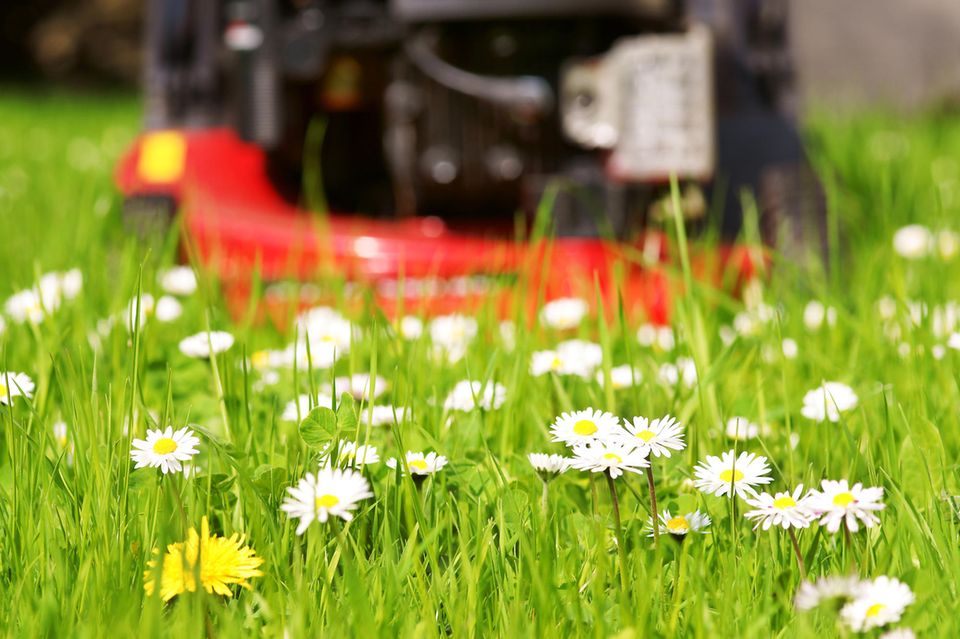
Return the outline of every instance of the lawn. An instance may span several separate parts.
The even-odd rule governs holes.
[[[674,308],[672,339],[630,317],[608,322],[556,305],[531,325],[505,329],[492,314],[393,325],[374,309],[319,310],[282,326],[229,315],[213,274],[174,273],[160,281],[177,256],[174,236],[147,249],[123,233],[111,167],[139,125],[134,98],[12,93],[0,99],[0,300],[6,300],[0,346],[0,539],[0,626],[9,636],[276,637],[352,636],[843,637],[911,628],[922,637],[959,637],[960,357],[949,337],[960,328],[960,254],[960,117],[812,116],[806,126],[812,154],[827,186],[836,238],[829,268],[781,264],[739,300],[695,286]],[[802,611],[794,598],[807,577],[859,577],[834,585],[845,596]],[[587,470],[537,474],[528,453],[574,455]],[[660,509],[672,513],[658,538],[650,538],[650,480]],[[758,510],[798,525],[765,529],[744,515]],[[670,414],[683,427],[674,439],[646,422]],[[707,459],[729,451],[756,455],[731,467]],[[221,346],[208,329],[230,333],[234,343],[210,359],[202,355]],[[403,451],[436,452],[447,462],[407,460]],[[348,469],[317,474],[324,454]],[[609,412],[627,422],[592,414],[562,415],[591,408]],[[351,458],[343,441],[374,446]],[[824,395],[804,397],[825,382],[839,382]],[[864,491],[820,482],[846,479]],[[734,486],[743,496],[716,496]],[[555,432],[580,448],[553,441]]]

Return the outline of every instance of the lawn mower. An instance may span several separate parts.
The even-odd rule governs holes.
[[[384,308],[447,312],[524,283],[529,296],[547,297],[608,295],[657,322],[666,321],[674,286],[664,225],[674,223],[667,204],[674,179],[686,225],[720,229],[723,241],[708,253],[692,257],[698,273],[711,280],[750,278],[757,267],[757,252],[737,244],[744,189],[755,193],[765,242],[786,250],[822,241],[824,208],[820,186],[808,168],[793,117],[794,85],[787,40],[787,4],[780,0],[148,0],[145,56],[145,129],[122,159],[116,173],[129,226],[141,230],[180,215],[185,247],[229,287],[244,291],[254,271],[268,284],[335,273],[351,283],[371,286]]]

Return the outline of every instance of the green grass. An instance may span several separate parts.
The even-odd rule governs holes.
[[[407,343],[392,336],[380,315],[369,309],[351,315],[364,332],[334,369],[337,374],[375,370],[391,383],[382,401],[412,408],[412,418],[396,428],[358,429],[387,458],[403,448],[437,450],[451,463],[419,491],[379,463],[370,473],[376,497],[363,503],[349,526],[312,526],[302,538],[279,509],[285,490],[315,465],[316,453],[280,415],[287,401],[329,380],[331,371],[282,373],[279,385],[255,389],[260,374],[243,369],[244,353],[280,347],[293,338],[267,324],[232,321],[210,276],[174,324],[151,322],[131,336],[119,325],[96,352],[87,339],[99,320],[122,311],[139,288],[158,295],[155,272],[175,259],[172,241],[147,253],[123,234],[110,174],[114,159],[137,129],[138,107],[133,99],[12,94],[0,102],[0,299],[30,286],[42,272],[81,268],[84,292],[36,327],[8,322],[0,341],[0,369],[27,372],[38,384],[33,400],[18,399],[0,414],[0,625],[9,636],[357,636],[842,637],[831,611],[797,614],[791,601],[800,579],[788,537],[780,531],[755,531],[726,500],[700,493],[684,485],[698,459],[733,448],[717,421],[737,414],[772,426],[769,434],[738,446],[770,457],[776,491],[840,477],[886,488],[882,525],[853,535],[851,546],[815,526],[798,535],[810,575],[843,574],[851,565],[864,577],[890,575],[910,585],[917,597],[902,621],[923,636],[958,637],[958,454],[960,450],[960,355],[951,350],[939,361],[929,351],[946,338],[933,336],[929,319],[894,342],[885,336],[875,302],[885,295],[938,305],[960,297],[960,260],[905,262],[890,247],[893,230],[911,221],[960,231],[960,118],[814,117],[808,125],[814,159],[825,177],[842,240],[830,274],[784,266],[764,284],[763,300],[782,309],[782,318],[725,347],[717,333],[741,304],[697,289],[682,300],[677,350],[667,354],[639,347],[635,319],[603,325],[589,319],[577,334],[603,344],[609,365],[631,362],[642,368],[646,380],[636,388],[607,393],[590,380],[529,376],[529,355],[562,339],[543,327],[518,331],[516,348],[505,348],[490,313],[481,313],[479,336],[456,365],[430,359],[428,338]],[[591,405],[625,416],[675,414],[686,424],[689,447],[669,460],[654,462],[662,507],[697,507],[712,515],[711,534],[653,548],[644,528],[648,514],[645,481],[639,474],[617,479],[623,513],[626,590],[622,589],[609,495],[600,477],[571,471],[551,483],[547,516],[540,508],[541,484],[525,458],[528,452],[564,452],[546,433],[559,412]],[[241,532],[264,560],[263,574],[231,599],[189,592],[166,604],[143,593],[143,572],[151,550],[180,539],[206,515],[217,533]],[[163,424],[194,424],[201,438],[200,473],[192,479],[132,467],[129,441],[149,427],[148,410]],[[861,404],[836,424],[813,424],[799,415],[803,394],[824,380],[841,380],[856,389]],[[451,415],[441,408],[448,389],[463,378],[498,380],[508,389],[502,409]],[[219,385],[208,363],[180,355],[176,343],[205,326],[232,330],[239,342],[218,360]],[[668,390],[655,381],[658,364],[692,352],[702,380],[696,389]],[[812,332],[803,327],[803,306],[812,298],[837,307],[837,326]],[[765,361],[764,349],[777,348],[783,336],[799,342],[798,359]],[[57,421],[68,424],[71,459],[52,434]],[[901,358],[898,341],[911,343],[914,353]]]

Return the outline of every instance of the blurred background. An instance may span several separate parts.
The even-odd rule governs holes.
[[[790,27],[802,105],[844,109],[867,105],[880,105],[905,110],[960,104],[960,3],[956,0],[804,0],[792,2]],[[143,0],[3,0],[0,4],[0,82],[53,82],[80,87],[127,86],[135,89],[140,73]]]

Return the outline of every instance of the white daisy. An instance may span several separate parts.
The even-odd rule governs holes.
[[[278,359],[283,368],[304,370],[310,367],[314,369],[327,369],[333,366],[337,359],[349,351],[349,345],[345,346],[335,341],[313,340],[307,341],[302,339],[297,342],[288,346]]]
[[[179,344],[179,349],[184,355],[195,358],[209,358],[211,353],[216,354],[223,352],[231,348],[234,343],[234,338],[230,333],[223,331],[214,331],[210,332],[202,332],[183,339]]]
[[[944,261],[948,261],[954,258],[960,251],[960,235],[953,231],[947,230],[942,230],[936,233],[936,244],[937,254],[940,259]]]
[[[498,331],[503,344],[508,351],[512,351],[516,345],[516,326],[513,321],[507,320],[502,320],[498,326]]]
[[[836,533],[843,523],[851,532],[858,532],[861,521],[867,528],[879,524],[879,519],[874,513],[886,508],[882,501],[884,490],[881,486],[864,488],[860,482],[850,487],[845,479],[840,481],[822,480],[820,491],[812,490],[807,500],[808,507],[820,517],[820,524],[826,526],[829,532]]]
[[[622,432],[619,425],[619,419],[611,413],[590,408],[569,413],[562,413],[551,426],[550,433],[553,437],[552,441],[565,443],[569,446],[588,443],[608,437]]]
[[[651,463],[646,459],[650,449],[633,445],[626,444],[621,441],[608,441],[596,440],[592,442],[574,445],[572,449],[573,458],[570,466],[583,471],[589,471],[597,473],[604,472],[609,473],[611,478],[616,478],[622,475],[624,471],[639,473]]]
[[[346,521],[353,520],[353,511],[360,501],[373,496],[367,479],[356,470],[325,467],[319,470],[316,475],[308,472],[297,486],[287,488],[288,495],[280,508],[292,519],[300,519],[296,532],[297,535],[302,535],[314,520],[324,524],[331,517],[339,517]]]
[[[654,347],[663,351],[671,351],[675,346],[675,337],[673,329],[668,326],[655,326],[648,323],[640,326],[636,335],[637,340],[642,346],[649,347]]]
[[[808,419],[819,422],[828,421],[838,423],[841,413],[854,409],[858,404],[858,398],[853,389],[846,385],[838,382],[825,382],[819,387],[808,392],[804,396],[801,414]]]
[[[377,427],[381,426],[392,425],[403,421],[408,418],[409,409],[405,407],[397,407],[389,405],[374,405],[370,408],[364,407],[359,416],[360,424],[366,424],[369,422],[371,426]],[[372,407],[372,419],[371,416],[371,409]]]
[[[465,349],[466,345],[470,343],[477,334],[478,326],[476,319],[465,315],[457,314],[438,316],[429,322],[428,329],[432,342],[442,350],[460,351]]]
[[[723,453],[721,457],[709,456],[695,468],[695,486],[704,492],[718,496],[730,494],[731,490],[742,498],[755,495],[754,486],[769,483],[773,480],[769,475],[770,470],[765,457],[743,451],[736,458],[734,449]]]
[[[681,357],[676,360],[676,364],[670,363],[665,363],[660,366],[658,373],[658,377],[661,383],[669,387],[675,387],[682,382],[687,388],[691,388],[696,385],[698,377],[695,363],[693,359],[685,357]]]
[[[803,611],[813,609],[825,601],[840,599],[848,600],[854,598],[864,585],[862,580],[854,576],[829,576],[818,578],[816,582],[804,581],[798,589],[793,603],[797,609]]]
[[[189,296],[196,292],[197,286],[197,279],[194,270],[188,266],[175,266],[158,273],[158,282],[163,291],[172,295],[185,296]]]
[[[488,411],[495,410],[501,407],[506,401],[506,388],[499,383],[464,380],[456,384],[444,401],[444,410],[453,410],[469,412],[478,408]]]
[[[612,388],[616,390],[621,390],[632,386],[641,382],[643,378],[641,370],[628,364],[612,367],[610,372]],[[603,371],[599,370],[596,374],[596,380],[602,386],[605,384]]]
[[[35,385],[32,379],[24,373],[14,372],[7,371],[0,373],[0,404],[9,405],[15,397],[21,396],[32,399]]]
[[[557,454],[531,453],[528,456],[529,461],[535,471],[545,478],[549,479],[565,472],[570,468],[572,459]]]
[[[651,421],[641,416],[634,417],[632,422],[623,419],[621,438],[625,434],[624,440],[649,449],[650,453],[657,457],[664,456],[671,457],[671,450],[678,451],[684,449],[686,445],[683,439],[683,427],[673,416],[667,415]]]
[[[919,259],[927,256],[934,250],[935,240],[932,232],[927,227],[917,224],[903,226],[893,234],[893,246],[896,253],[907,259]]]
[[[388,389],[389,385],[388,381],[384,378],[378,375],[373,380],[374,395],[370,397],[371,377],[368,373],[357,373],[348,377],[346,376],[335,378],[335,383],[336,391],[338,396],[343,393],[347,393],[359,400],[370,400],[381,396]],[[324,385],[324,391],[329,392],[333,389],[328,385]]]
[[[183,311],[181,303],[175,298],[166,294],[157,301],[154,311],[154,315],[158,321],[166,323],[174,321],[180,317]]]
[[[199,452],[196,447],[200,441],[189,428],[185,427],[175,431],[169,426],[164,430],[148,430],[146,439],[134,439],[132,442],[131,459],[136,462],[135,468],[150,467],[159,467],[163,473],[178,472],[182,470],[182,462],[188,461]]]
[[[126,313],[126,326],[128,331],[132,332],[135,325],[142,328],[153,314],[155,309],[155,301],[153,296],[147,293],[145,293],[133,298],[128,303]]]
[[[367,465],[378,463],[380,459],[376,446],[359,444],[353,441],[341,439],[337,446],[337,466],[352,466],[357,468],[361,468]],[[329,443],[321,454],[319,465],[324,468],[329,465],[329,452],[330,446]]]
[[[318,393],[317,397],[311,402],[311,396],[304,394],[299,395],[297,399],[287,403],[281,416],[281,420],[298,422],[307,416],[311,409],[317,407],[331,407],[333,403],[331,396],[323,393]]]
[[[287,367],[286,352],[282,350],[268,349],[262,349],[251,354],[250,359],[250,366],[258,371],[273,370]]]
[[[725,428],[726,437],[736,440],[744,441],[756,438],[762,434],[766,434],[767,429],[749,421],[743,417],[732,417],[727,422]]]
[[[60,297],[44,296],[36,289],[29,289],[13,294],[5,303],[5,312],[17,323],[23,323],[27,321],[38,324],[59,307]]]
[[[413,316],[404,316],[397,324],[398,331],[401,337],[406,340],[415,340],[420,338],[423,332],[423,322],[420,318]]]
[[[897,628],[884,633],[877,638],[879,639],[916,639],[915,633],[909,628]]]
[[[0,316],[0,335],[1,335],[5,332],[6,328],[6,322],[3,317],[4,316]]]
[[[300,344],[310,343],[311,356],[316,357],[313,353],[325,350],[320,344],[325,344],[328,350],[335,350],[341,354],[346,353],[350,348],[353,335],[353,327],[350,321],[345,318],[338,312],[328,307],[321,306],[310,309],[300,314],[295,322]],[[301,361],[304,365],[307,360],[305,355]]]
[[[835,307],[828,307],[818,300],[811,300],[805,307],[803,313],[803,322],[807,329],[811,331],[819,330],[823,326],[824,322],[831,327],[835,326],[837,315]]]
[[[779,526],[785,529],[792,528],[807,528],[815,517],[815,513],[807,506],[806,500],[802,496],[803,484],[796,487],[792,493],[788,491],[779,492],[774,495],[767,493],[760,493],[754,498],[749,498],[744,501],[755,509],[743,514],[747,519],[756,520],[754,529],[762,527],[764,531],[769,529],[773,526]]]
[[[589,311],[589,305],[585,300],[577,298],[560,298],[547,303],[542,307],[540,314],[540,320],[542,324],[548,327],[560,330],[566,330],[575,328],[579,326]]]
[[[442,469],[447,463],[447,458],[434,452],[425,453],[407,451],[401,469],[406,471],[413,476],[425,476],[433,474]],[[397,468],[397,459],[391,458],[386,461],[386,465],[393,469]]]
[[[665,509],[658,515],[658,528],[661,535],[668,534],[681,539],[691,532],[705,534],[709,534],[707,527],[712,523],[710,517],[698,510],[681,515],[672,515],[669,509]],[[648,537],[654,537],[652,516],[647,519]]]
[[[894,578],[882,576],[871,581],[865,582],[858,591],[854,599],[840,610],[841,619],[855,632],[864,632],[899,621],[905,609],[916,600],[909,586]]]

